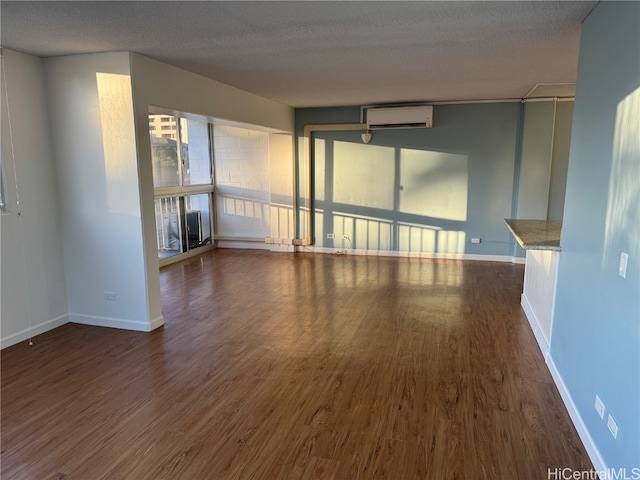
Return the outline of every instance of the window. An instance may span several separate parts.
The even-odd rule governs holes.
[[[158,251],[159,259],[163,260],[211,244],[211,194],[197,194],[192,195],[156,198],[155,204]]]
[[[150,132],[154,181],[154,187],[176,187],[188,185],[212,185],[211,164],[211,149],[209,139],[209,124],[205,121],[182,118],[170,125],[161,125],[163,133],[159,134],[156,129],[157,119],[155,115],[150,115]],[[176,126],[179,122],[179,137]],[[170,132],[171,138],[165,135]]]
[[[195,120],[180,118],[181,153],[183,162],[183,185],[203,185],[212,183],[211,166],[211,151],[209,139],[209,124],[205,122],[200,122]]]
[[[154,186],[157,240],[159,259],[162,265],[181,259],[194,250],[211,245],[213,233],[212,224],[213,200],[212,151],[210,141],[210,126],[206,119],[190,118],[151,113],[149,117],[149,130],[151,143]]]
[[[150,115],[150,129],[150,135],[152,154],[154,188],[177,186],[181,186],[178,152],[178,144],[177,139],[172,139],[158,133],[155,127],[151,122],[155,120],[154,115]],[[162,125],[160,129],[164,130],[166,126]]]

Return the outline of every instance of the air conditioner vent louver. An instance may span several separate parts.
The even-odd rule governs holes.
[[[412,106],[410,107],[374,107],[366,110],[367,128],[374,130],[376,129],[395,128],[428,128],[432,127],[433,119],[433,106]]]

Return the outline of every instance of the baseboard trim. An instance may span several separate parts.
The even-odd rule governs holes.
[[[46,332],[52,330],[69,322],[69,316],[65,314],[33,326],[2,338],[0,341],[0,349],[6,348]]]
[[[585,424],[559,371],[554,362],[550,354],[547,358],[547,365],[556,386],[579,436],[596,471],[599,472],[610,472]]]
[[[345,255],[374,256],[409,258],[436,259],[461,260],[487,261],[517,263],[512,256],[500,255],[461,254],[447,253],[414,252],[402,251],[376,250],[334,248],[314,246],[297,247],[297,252],[304,252]]]
[[[293,253],[296,251],[294,246],[293,245],[283,244],[272,244],[268,245],[270,246],[269,250],[272,252],[279,253]]]
[[[546,339],[539,325],[538,321],[534,312],[524,292],[521,296],[521,305],[523,309],[536,339],[538,345],[542,353],[545,360],[546,361],[549,355],[549,344]]]
[[[150,327],[148,331],[152,331],[164,325],[164,317],[161,315],[153,319],[150,323]]]
[[[95,326],[137,331],[149,332],[160,326],[164,323],[163,317],[161,316],[149,322],[108,317],[107,317],[69,313],[69,321],[72,323]]]
[[[259,241],[239,241],[221,240],[217,240],[217,248],[238,249],[268,250],[272,250],[271,249],[273,245],[264,243],[263,239]]]

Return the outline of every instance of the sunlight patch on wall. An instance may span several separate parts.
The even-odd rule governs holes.
[[[416,252],[435,253],[463,254],[465,250],[465,243],[466,235],[464,231],[454,231],[444,230],[435,226],[428,226],[401,222],[398,225],[398,246],[400,251]]]
[[[292,166],[293,146],[292,136],[288,134],[270,133],[268,137],[270,174],[270,184],[269,189],[271,194],[280,197],[286,197],[287,201],[291,204],[293,193],[293,170]]]
[[[261,220],[268,218],[267,211],[270,207],[269,203],[265,201],[260,201],[250,200],[240,197],[234,197],[221,194],[219,199],[223,201],[223,210],[224,214]]]
[[[465,249],[466,233],[463,231],[452,231],[440,230],[437,235],[437,246],[435,252],[438,253],[449,253],[460,254],[464,253]]]
[[[337,203],[389,210],[394,210],[394,148],[337,141],[334,145],[334,170],[333,183],[334,193],[333,200]]]
[[[614,250],[613,242],[617,239],[623,239],[623,245],[627,246],[633,252],[640,252],[640,134],[640,87],[619,103],[617,108],[613,143],[613,155],[609,186],[608,208],[606,217],[605,244],[603,259],[603,266],[610,261],[616,261],[620,252]]]
[[[277,205],[272,202],[270,208],[270,212],[271,234],[273,238],[291,239],[295,236],[294,228],[294,214],[293,207],[289,205]]]
[[[132,170],[137,172],[137,160],[131,82],[129,75],[97,73],[96,78],[100,113],[106,182],[109,208],[112,212],[129,215],[140,216],[138,190],[130,188]]]
[[[269,134],[258,130],[225,125],[215,125],[213,131],[214,139],[213,143],[216,173],[216,188],[215,193],[218,235],[259,238],[271,235],[270,210],[270,149]]]
[[[336,245],[351,248],[365,250],[392,250],[392,233],[393,223],[389,220],[358,215],[349,214],[338,212],[334,212],[333,217],[333,229],[336,235]],[[351,244],[342,242],[342,235],[348,235],[350,239]]]
[[[409,149],[401,149],[401,167],[399,205],[400,212],[435,218],[460,221],[466,221],[467,215],[468,180],[467,156],[440,152]]]
[[[295,238],[295,230],[293,204],[294,187],[293,166],[293,137],[289,134],[269,133],[269,142],[270,188],[270,199],[271,207],[270,212],[271,236],[275,238],[290,239]]]

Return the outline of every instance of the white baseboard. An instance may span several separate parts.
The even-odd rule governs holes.
[[[2,338],[0,341],[0,350],[21,342],[46,332],[63,325],[69,322],[69,316],[65,314],[30,327],[28,328]]]
[[[521,296],[521,305],[529,322],[531,328],[533,332],[536,339],[538,345],[542,353],[546,362],[549,354],[549,344],[546,339],[539,325],[538,321],[532,308],[524,292]]]
[[[524,258],[521,262],[513,260],[516,258],[511,256],[495,255],[465,254],[441,253],[417,252],[400,251],[378,250],[371,250],[346,248],[336,248],[313,246],[296,247],[298,252],[305,252],[329,254],[357,255],[366,256],[377,256],[407,258],[440,259],[468,260],[519,263],[524,263]]]
[[[562,377],[555,364],[550,354],[547,358],[547,365],[557,388],[561,396],[579,436],[596,471],[599,472],[609,472],[608,468],[586,426],[572,398],[570,393],[565,384]]]
[[[98,316],[88,315],[84,315],[69,313],[69,321],[72,323],[95,326],[106,327],[128,330],[148,332],[153,330],[164,324],[164,321],[162,316],[155,319],[150,323],[141,321]]]
[[[281,253],[294,253],[296,250],[294,245],[284,244],[270,244],[268,249],[272,252]]]
[[[221,240],[217,240],[217,248],[240,249],[269,250],[275,245],[265,244],[263,240],[259,241],[239,241]]]
[[[152,331],[164,325],[164,317],[161,315],[151,321],[149,330],[147,331]]]
[[[118,328],[139,331],[151,331],[165,324],[163,316],[157,317],[148,324],[144,322],[132,321],[105,317],[71,314],[65,314],[4,337],[0,339],[0,349],[6,348],[41,334],[59,327],[67,323],[75,323],[89,325]]]

